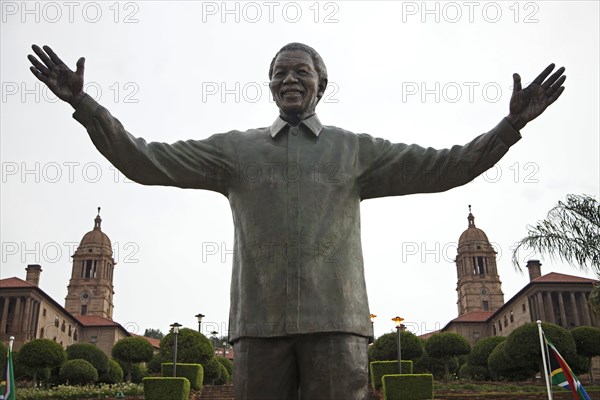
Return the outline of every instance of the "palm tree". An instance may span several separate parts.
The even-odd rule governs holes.
[[[518,252],[523,247],[529,248],[540,253],[546,253],[554,260],[557,256],[562,261],[566,262],[585,271],[591,270],[597,274],[600,281],[600,203],[594,198],[588,195],[582,195],[568,194],[565,202],[559,201],[557,205],[549,211],[545,220],[540,221],[534,226],[528,226],[528,234],[516,244],[512,256],[513,265],[519,269]],[[600,287],[597,283],[590,296],[589,301],[596,313],[600,314]]]

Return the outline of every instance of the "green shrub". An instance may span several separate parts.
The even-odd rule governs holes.
[[[600,356],[600,329],[587,326],[580,326],[569,331],[573,338],[576,344],[576,350],[579,355],[586,358],[586,364],[591,367],[591,357]],[[589,367],[590,373],[590,380],[593,381],[593,375],[591,375],[591,370]],[[577,370],[576,373],[580,373]]]
[[[104,352],[97,347],[89,343],[76,343],[67,347],[66,352],[67,356],[67,360],[82,359],[91,363],[98,372],[100,374],[107,372],[109,368],[109,358]]]
[[[225,357],[221,356],[216,356],[217,361],[223,365],[226,369],[230,377],[230,381],[233,376],[233,364],[231,360]]]
[[[185,377],[148,377],[143,379],[144,393],[144,400],[188,400],[190,389],[190,383]]]
[[[503,341],[497,345],[491,353],[488,359],[488,367],[494,380],[499,380],[503,378],[516,381],[523,381],[535,375],[535,370],[531,367],[525,367],[517,365],[513,360],[506,355],[505,348],[507,341]]]
[[[479,340],[473,347],[467,359],[469,365],[474,366],[483,366],[487,367],[487,363],[489,356],[496,346],[500,343],[506,340],[506,337],[498,336],[492,336]]]
[[[177,361],[184,363],[196,363],[205,366],[208,361],[214,358],[214,348],[209,339],[195,330],[187,328],[180,328],[178,335],[178,342]],[[173,359],[174,333],[169,333],[162,338],[160,344],[160,356],[161,362],[171,362]]]
[[[444,379],[445,371],[445,364],[443,360],[430,357],[424,349],[423,355],[413,363],[413,373],[418,374],[432,373],[435,380],[440,380]],[[455,356],[449,359],[449,370],[451,374],[457,374],[460,367],[459,357]]]
[[[369,348],[369,356],[371,361],[390,361],[397,360],[397,333],[393,332],[379,336]],[[423,343],[417,336],[410,332],[401,332],[401,343],[402,359],[411,360],[415,360],[422,356],[423,350]]]
[[[161,364],[164,362],[169,362],[169,360],[163,359],[163,357],[158,353],[153,355],[153,357],[150,361],[146,363],[147,368],[150,373],[161,373]]]
[[[396,374],[394,375],[383,375],[382,380],[383,392],[385,400],[422,400],[433,399],[433,376],[430,374],[404,374],[400,375]]]
[[[398,360],[394,361],[375,361],[370,363],[370,372],[371,384],[374,390],[380,390],[382,383],[381,378],[385,375],[398,374]],[[413,370],[413,362],[408,360],[402,360],[402,374],[412,374]]]
[[[450,379],[452,375],[450,367],[450,359],[455,356],[467,355],[471,350],[469,342],[462,336],[456,333],[448,332],[442,332],[431,335],[425,343],[425,350],[430,357],[442,360],[444,364],[444,379]]]
[[[70,360],[65,362],[60,369],[60,378],[65,382],[71,385],[82,385],[94,383],[98,380],[98,372],[90,362],[82,359],[76,359],[74,360]]]
[[[178,363],[176,367],[176,371],[177,377],[185,377],[190,383],[190,387],[196,391],[200,391],[202,389],[204,373],[202,365],[198,364],[182,363]],[[164,377],[168,377],[172,376],[173,368],[173,363],[161,363],[162,375]]]
[[[17,356],[13,353],[20,370],[25,372],[29,375],[33,377],[34,386],[37,385],[37,381],[38,375],[43,380],[47,380],[50,376],[50,370],[55,367],[60,367],[64,362],[66,358],[66,354],[62,346],[58,343],[48,339],[35,339],[24,344],[19,351]]]
[[[203,365],[204,369],[204,382],[208,384],[208,383],[213,384],[220,378],[221,372],[221,365],[214,356],[210,361]]]
[[[19,400],[48,400],[52,399],[59,400],[103,399],[108,398],[114,399],[117,393],[122,392],[128,399],[132,396],[143,396],[143,389],[142,385],[126,383],[111,385],[105,384],[90,386],[79,386],[59,385],[47,390],[41,390],[38,388],[17,388],[16,397]]]
[[[127,371],[127,381],[138,382],[133,376],[134,372],[133,369],[136,364],[150,361],[153,357],[153,347],[147,340],[142,337],[127,337],[118,341],[112,348],[112,355],[114,359],[118,361],[124,370]]]
[[[484,381],[490,379],[490,374],[489,370],[487,366],[473,365],[467,363],[463,364],[459,370],[459,377],[463,379],[473,380],[480,381]]]
[[[141,364],[131,364],[131,383],[142,383],[143,378],[148,377],[148,371],[145,365]],[[125,377],[125,372],[127,368],[127,364],[120,361],[116,360],[124,372]]]
[[[229,373],[223,364],[219,363],[219,378],[217,378],[214,382],[215,385],[223,385],[229,382],[230,380],[230,375]]]
[[[3,361],[7,361],[3,358],[2,358],[3,362],[0,362],[0,377],[5,377],[6,375],[6,363]],[[7,348],[1,340],[0,343],[0,357],[4,357],[6,356],[7,352]]]
[[[109,360],[109,366],[108,371],[99,374],[99,382],[104,383],[110,384],[114,384],[119,383],[123,381],[124,373],[122,368],[118,362],[114,360]]]
[[[531,322],[520,326],[510,333],[505,342],[504,354],[517,366],[527,369],[531,369],[535,372],[543,371],[543,365],[539,337],[539,333],[537,323]],[[542,323],[542,328],[546,337],[552,342],[565,360],[572,368],[577,362],[575,341],[569,332],[565,329],[557,325],[548,323]]]

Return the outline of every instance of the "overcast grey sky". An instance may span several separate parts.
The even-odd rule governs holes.
[[[456,240],[467,227],[468,204],[472,204],[476,225],[485,231],[498,252],[498,266],[506,301],[528,282],[528,277],[515,271],[510,263],[510,246],[526,234],[526,225],[534,223],[569,192],[599,196],[599,10],[598,1],[456,2],[343,1],[339,2],[200,2],[196,1],[66,2],[3,1],[1,35],[1,232],[2,252],[0,277],[24,277],[27,263],[42,264],[41,288],[63,305],[71,269],[70,257],[84,234],[92,228],[97,206],[102,206],[103,229],[111,238],[118,263],[115,270],[115,320],[134,332],[155,327],[165,332],[174,321],[196,328],[195,313],[205,313],[205,330],[226,334],[233,241],[231,212],[224,196],[206,191],[144,186],[129,182],[97,152],[83,128],[71,117],[72,107],[57,100],[28,72],[31,43],[50,45],[71,68],[80,56],[86,56],[86,91],[112,112],[133,135],[167,143],[232,130],[269,126],[278,114],[268,90],[268,66],[275,52],[287,42],[300,41],[317,48],[327,64],[330,85],[317,110],[322,123],[401,142],[441,148],[464,143],[495,126],[507,114],[513,73],[518,71],[527,84],[551,62],[566,66],[566,91],[556,104],[522,130],[523,137],[494,169],[465,186],[443,193],[370,200],[362,203],[362,239],[369,300],[378,336],[393,329],[393,316],[403,316],[417,335],[441,327],[456,315]],[[542,270],[592,277],[560,262],[545,259]],[[535,254],[521,254],[521,260],[540,257]]]

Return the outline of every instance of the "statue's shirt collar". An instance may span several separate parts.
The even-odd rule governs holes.
[[[300,125],[304,125],[307,129],[308,128],[317,138],[323,127],[322,123],[321,123],[316,114],[314,114],[308,118],[307,118],[300,123]],[[287,126],[289,126],[288,122],[287,122],[280,117],[278,117],[270,127],[270,133],[273,138]]]

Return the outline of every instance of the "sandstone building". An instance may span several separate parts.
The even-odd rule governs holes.
[[[44,338],[56,341],[65,347],[78,342],[93,343],[110,357],[112,347],[118,340],[132,335],[122,326],[112,319],[114,306],[113,299],[114,294],[113,275],[115,264],[113,257],[111,241],[101,229],[100,207],[94,222],[94,228],[84,235],[72,258],[72,272],[64,307],[54,300],[40,288],[40,280],[42,269],[41,265],[27,265],[25,280],[15,277],[0,279],[0,340],[7,343],[10,336],[15,336],[14,349],[18,350],[23,344],[34,339]],[[150,342],[156,347],[156,342]]]
[[[459,333],[473,345],[481,338],[492,336],[507,336],[516,328],[526,323],[539,320],[556,324],[568,329],[583,325],[588,326],[600,327],[600,321],[591,311],[587,301],[596,280],[552,272],[545,275],[541,274],[541,263],[537,260],[530,260],[527,264],[530,282],[505,303],[496,265],[496,253],[482,229],[476,228],[473,215],[469,209],[467,229],[461,234],[458,244],[458,252],[455,262],[457,270],[457,296],[458,316],[446,324],[442,331]]]

